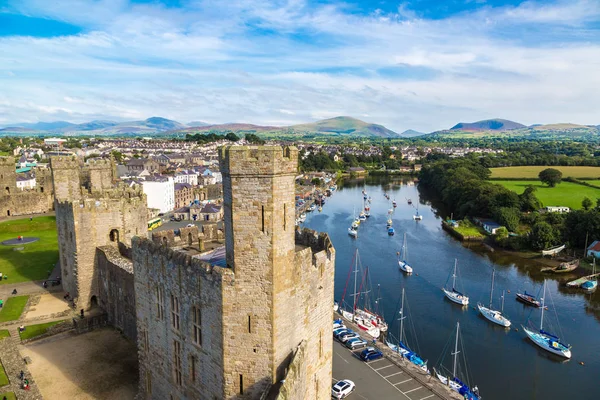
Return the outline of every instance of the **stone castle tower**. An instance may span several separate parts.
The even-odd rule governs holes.
[[[0,157],[0,218],[11,216],[33,214],[46,212],[52,209],[52,186],[48,179],[48,171],[44,169],[36,169],[35,173],[37,184],[35,189],[21,190],[17,188],[17,179],[15,159],[12,157]]]
[[[304,399],[329,399],[332,376],[332,357],[333,281],[335,252],[327,235],[308,230],[301,232],[295,228],[295,180],[298,152],[294,147],[229,146],[221,149],[220,160],[223,176],[225,215],[225,255],[216,250],[208,255],[193,258],[182,249],[170,249],[163,245],[136,238],[133,244],[133,257],[139,342],[141,394],[143,398],[164,399],[252,399],[267,398]]]
[[[87,165],[81,165],[77,159],[72,157],[53,157],[51,161],[52,177],[55,193],[55,207],[63,287],[76,301],[79,308],[88,308],[97,302],[98,291],[97,274],[95,259],[97,247],[108,245],[118,246],[119,242],[129,244],[134,235],[147,235],[147,218],[146,199],[141,190],[114,186],[114,166],[112,160],[99,160],[89,161]]]
[[[3,195],[10,195],[16,193],[16,180],[15,159],[12,157],[0,157],[0,193]]]

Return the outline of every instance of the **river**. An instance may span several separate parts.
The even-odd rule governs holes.
[[[563,341],[572,344],[572,360],[565,361],[540,349],[527,339],[520,325],[540,326],[540,311],[515,301],[515,292],[525,290],[536,295],[542,286],[544,277],[537,268],[492,253],[493,262],[487,253],[474,251],[464,246],[441,229],[441,220],[431,206],[420,197],[416,185],[376,178],[364,180],[343,182],[320,212],[309,213],[304,226],[328,233],[336,250],[335,299],[341,299],[356,248],[358,248],[363,267],[369,267],[374,300],[378,283],[382,292],[380,304],[389,323],[396,319],[401,288],[405,286],[410,320],[416,332],[408,337],[413,348],[417,337],[421,357],[429,360],[428,367],[435,367],[444,352],[444,365],[451,369],[451,355],[444,351],[459,320],[468,369],[469,382],[478,386],[484,399],[598,399],[596,379],[600,374],[600,320],[590,306],[600,309],[600,291],[590,295],[563,288],[556,279],[547,279],[547,301],[549,308],[545,314],[544,325],[547,330],[559,332]],[[496,269],[494,304],[499,308],[501,291],[506,290],[504,311],[512,323],[510,330],[500,327],[483,318],[475,308],[478,302],[489,303],[492,268]],[[441,290],[448,278],[456,257],[460,275],[458,290],[463,289],[470,298],[469,307],[461,307],[448,301]],[[358,213],[362,206],[362,189],[371,197],[371,217],[360,225],[358,239],[351,238],[346,232],[353,218],[353,208]],[[396,252],[402,248],[403,233],[407,233],[408,259],[414,270],[413,276],[406,276],[398,269]],[[383,196],[386,191],[398,204],[393,217],[396,236],[388,236],[386,227],[387,213],[392,204]],[[412,219],[417,202],[424,220],[417,222]],[[354,288],[351,282],[345,300],[351,302],[349,295]],[[408,205],[407,198],[413,199],[413,205]],[[389,330],[397,332],[397,324]]]

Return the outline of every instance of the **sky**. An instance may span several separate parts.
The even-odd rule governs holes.
[[[0,127],[13,123],[63,120],[78,123],[99,119],[138,120],[157,115],[182,122],[203,121],[211,123],[243,122],[268,125],[288,125],[344,115],[383,125],[399,133],[408,128],[424,132],[450,128],[453,124],[500,117],[526,124],[567,122],[600,125],[600,0],[532,1],[500,0],[412,0],[408,1],[366,0],[271,0],[0,0]]]

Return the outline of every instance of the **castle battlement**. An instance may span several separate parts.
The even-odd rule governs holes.
[[[324,232],[319,232],[306,228],[301,229],[296,227],[295,240],[296,245],[310,247],[314,255],[324,251],[328,259],[332,260],[335,251],[328,234]]]
[[[107,159],[97,158],[93,158],[95,159],[90,159],[86,162],[86,166],[90,169],[112,169],[113,165],[113,161],[112,158]]]
[[[217,266],[192,256],[183,251],[169,248],[162,244],[159,244],[147,239],[135,236],[132,240],[132,247],[135,252],[140,252],[152,255],[160,256],[169,261],[174,265],[206,277],[211,276],[212,281],[218,276],[220,280],[232,281],[234,277],[234,273],[229,268]]]
[[[221,169],[224,174],[249,176],[253,175],[262,176],[267,176],[287,174],[296,174],[297,170],[297,161],[298,151],[296,147],[292,146],[281,147],[279,146],[225,146],[220,149]]]
[[[79,170],[80,166],[79,160],[74,156],[55,156],[50,158],[50,166],[52,170],[67,170],[74,169]]]
[[[15,163],[15,158],[10,156],[0,156],[0,167],[9,167],[9,166],[14,168],[16,164]]]

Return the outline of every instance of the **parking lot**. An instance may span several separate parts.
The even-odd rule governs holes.
[[[356,390],[347,398],[352,399],[391,399],[395,398],[415,400],[436,399],[443,399],[414,379],[399,367],[386,358],[367,362],[363,362],[358,356],[362,349],[351,351],[334,339],[333,350],[333,376],[334,382],[347,378],[356,384]]]

